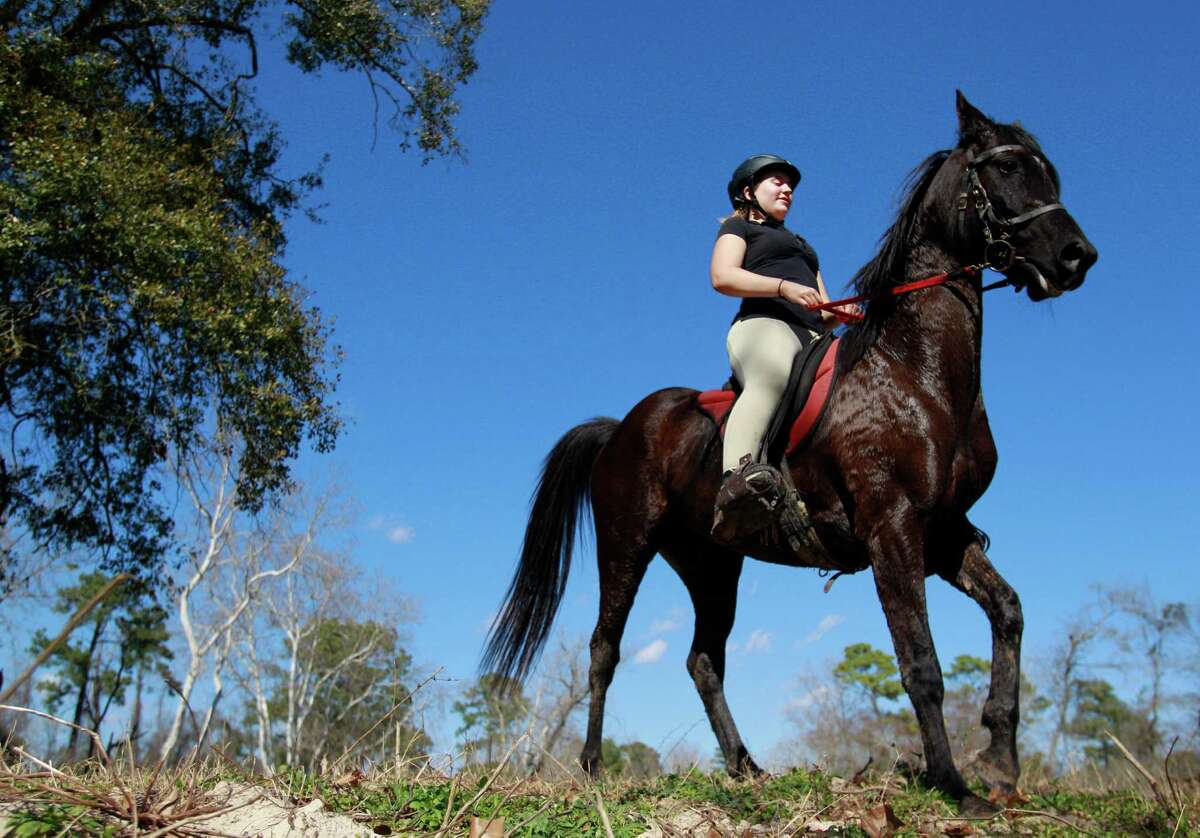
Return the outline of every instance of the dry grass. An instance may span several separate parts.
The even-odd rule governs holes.
[[[516,741],[496,765],[469,767],[448,775],[424,758],[314,775],[298,770],[263,779],[212,754],[169,768],[134,765],[129,748],[110,755],[95,735],[85,730],[95,746],[96,759],[62,768],[20,749],[10,749],[11,762],[0,767],[0,806],[7,810],[10,833],[21,836],[203,836],[224,834],[212,825],[228,823],[231,809],[272,803],[277,810],[315,805],[336,814],[361,834],[401,834],[427,837],[478,834],[514,836],[603,836],[607,838],[708,838],[836,834],[878,837],[897,835],[1169,835],[1197,835],[1200,824],[1200,784],[1171,776],[1169,760],[1157,771],[1129,759],[1129,783],[1117,789],[1115,777],[1106,777],[1102,786],[1075,780],[1031,784],[1021,796],[992,799],[1001,810],[991,819],[962,819],[950,801],[893,769],[842,779],[811,768],[749,782],[696,771],[644,781],[615,780],[597,785],[579,777],[553,780],[517,776],[510,764],[521,743]],[[19,708],[0,708],[34,715],[55,724],[71,725],[63,720]],[[236,795],[214,793],[218,785],[239,790]]]

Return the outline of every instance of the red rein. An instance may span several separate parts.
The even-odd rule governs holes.
[[[959,269],[900,285],[878,294],[866,294],[806,307],[810,311],[833,310],[840,306],[854,304],[888,296],[895,296],[943,284],[950,280],[963,276],[978,275],[983,270],[983,266],[967,266]],[[849,314],[833,311],[834,316],[842,322],[855,322],[864,319],[862,314]]]

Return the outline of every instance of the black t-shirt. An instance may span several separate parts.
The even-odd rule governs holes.
[[[732,234],[746,240],[746,251],[741,268],[756,274],[795,282],[818,290],[816,275],[819,270],[818,257],[812,247],[800,236],[790,231],[779,222],[769,219],[762,223],[754,223],[733,215],[721,225],[718,235]],[[824,327],[819,312],[810,312],[803,307],[777,297],[769,298],[744,298],[734,321],[758,317],[771,317],[805,329],[822,331]]]

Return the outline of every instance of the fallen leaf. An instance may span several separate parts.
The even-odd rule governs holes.
[[[365,775],[360,769],[355,769],[350,772],[334,779],[331,784],[334,788],[348,788],[357,786],[365,779]]]
[[[806,823],[803,828],[806,833],[824,833],[839,829],[844,826],[843,822],[837,821],[823,821],[814,819]]]
[[[945,825],[942,831],[945,836],[953,836],[953,838],[961,838],[961,836],[968,836],[974,834],[974,830],[968,823],[955,823]]]
[[[1019,808],[1029,803],[1029,799],[1024,796],[1018,791],[1007,792],[998,788],[991,790],[988,796],[988,801],[1001,808]]]
[[[710,826],[709,830],[705,838],[724,838],[720,832],[714,826]]]
[[[470,828],[469,838],[503,838],[504,832],[504,817],[487,820],[472,816]]]
[[[860,818],[860,826],[872,838],[890,838],[903,823],[897,818],[889,804],[883,803],[865,812]]]

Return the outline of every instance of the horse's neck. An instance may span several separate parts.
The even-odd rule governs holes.
[[[918,379],[923,385],[943,389],[947,401],[970,407],[978,394],[982,340],[982,295],[978,285],[968,280],[956,280],[941,286],[901,296],[897,301],[896,310],[882,329],[880,342],[893,356],[898,357],[919,373]],[[931,244],[915,247],[906,265],[905,281],[914,281],[962,267],[963,263]]]

